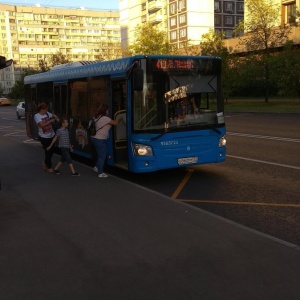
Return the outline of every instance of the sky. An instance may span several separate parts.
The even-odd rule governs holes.
[[[37,3],[39,3],[41,7],[47,7],[68,8],[72,8],[83,7],[87,9],[108,10],[119,10],[118,4],[118,0],[69,0],[65,1],[57,0],[41,0],[37,1],[33,0],[4,0],[2,1],[0,0],[0,3],[4,4],[17,5],[34,5]]]

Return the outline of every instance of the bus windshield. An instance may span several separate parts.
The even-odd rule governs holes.
[[[143,91],[134,91],[133,107],[134,131],[163,132],[170,130],[185,130],[218,127],[222,122],[220,116],[223,116],[223,106],[221,102],[220,92],[218,88],[220,77],[220,67],[221,61],[217,58],[203,57],[205,58],[161,58],[163,59],[148,58],[144,67],[146,75],[144,79],[144,87]]]

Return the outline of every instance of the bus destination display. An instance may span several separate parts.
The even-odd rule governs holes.
[[[194,69],[196,66],[195,60],[191,59],[153,59],[152,61],[152,65],[153,69],[160,70],[170,69],[181,70],[190,69]]]

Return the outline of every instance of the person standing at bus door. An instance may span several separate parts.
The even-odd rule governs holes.
[[[105,178],[109,176],[104,173],[103,169],[106,158],[107,153],[107,149],[106,140],[108,139],[109,133],[111,126],[116,126],[122,119],[121,117],[116,120],[113,120],[107,116],[108,114],[108,104],[102,104],[100,108],[94,116],[94,120],[98,120],[96,123],[96,135],[91,137],[91,142],[95,148],[97,155],[97,160],[96,165],[93,169],[98,173],[98,178]]]
[[[44,103],[40,103],[38,106],[38,111],[39,112],[34,115],[34,120],[38,127],[38,133],[39,139],[41,143],[45,153],[45,157],[43,163],[42,161],[42,166],[44,170],[52,173],[53,172],[52,165],[52,158],[54,151],[53,147],[50,151],[45,150],[51,143],[55,135],[54,131],[52,127],[52,123],[56,120],[58,120],[57,116],[49,112],[48,111],[48,105]]]
[[[61,165],[65,162],[67,162],[69,166],[72,173],[70,174],[73,176],[80,176],[80,174],[75,171],[70,154],[73,150],[73,148],[70,142],[68,127],[69,124],[67,119],[65,118],[61,120],[61,126],[56,132],[55,136],[52,141],[50,145],[47,147],[47,151],[51,151],[52,147],[58,139],[58,147],[60,148],[61,152],[61,158],[60,160],[54,168],[53,170],[58,176],[60,173],[58,169],[59,169]]]

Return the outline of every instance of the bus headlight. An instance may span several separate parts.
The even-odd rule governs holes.
[[[220,138],[219,141],[219,147],[223,147],[226,146],[226,140],[225,136],[224,136]]]
[[[146,145],[140,144],[133,144],[134,154],[137,156],[153,156],[153,152],[151,147]]]

